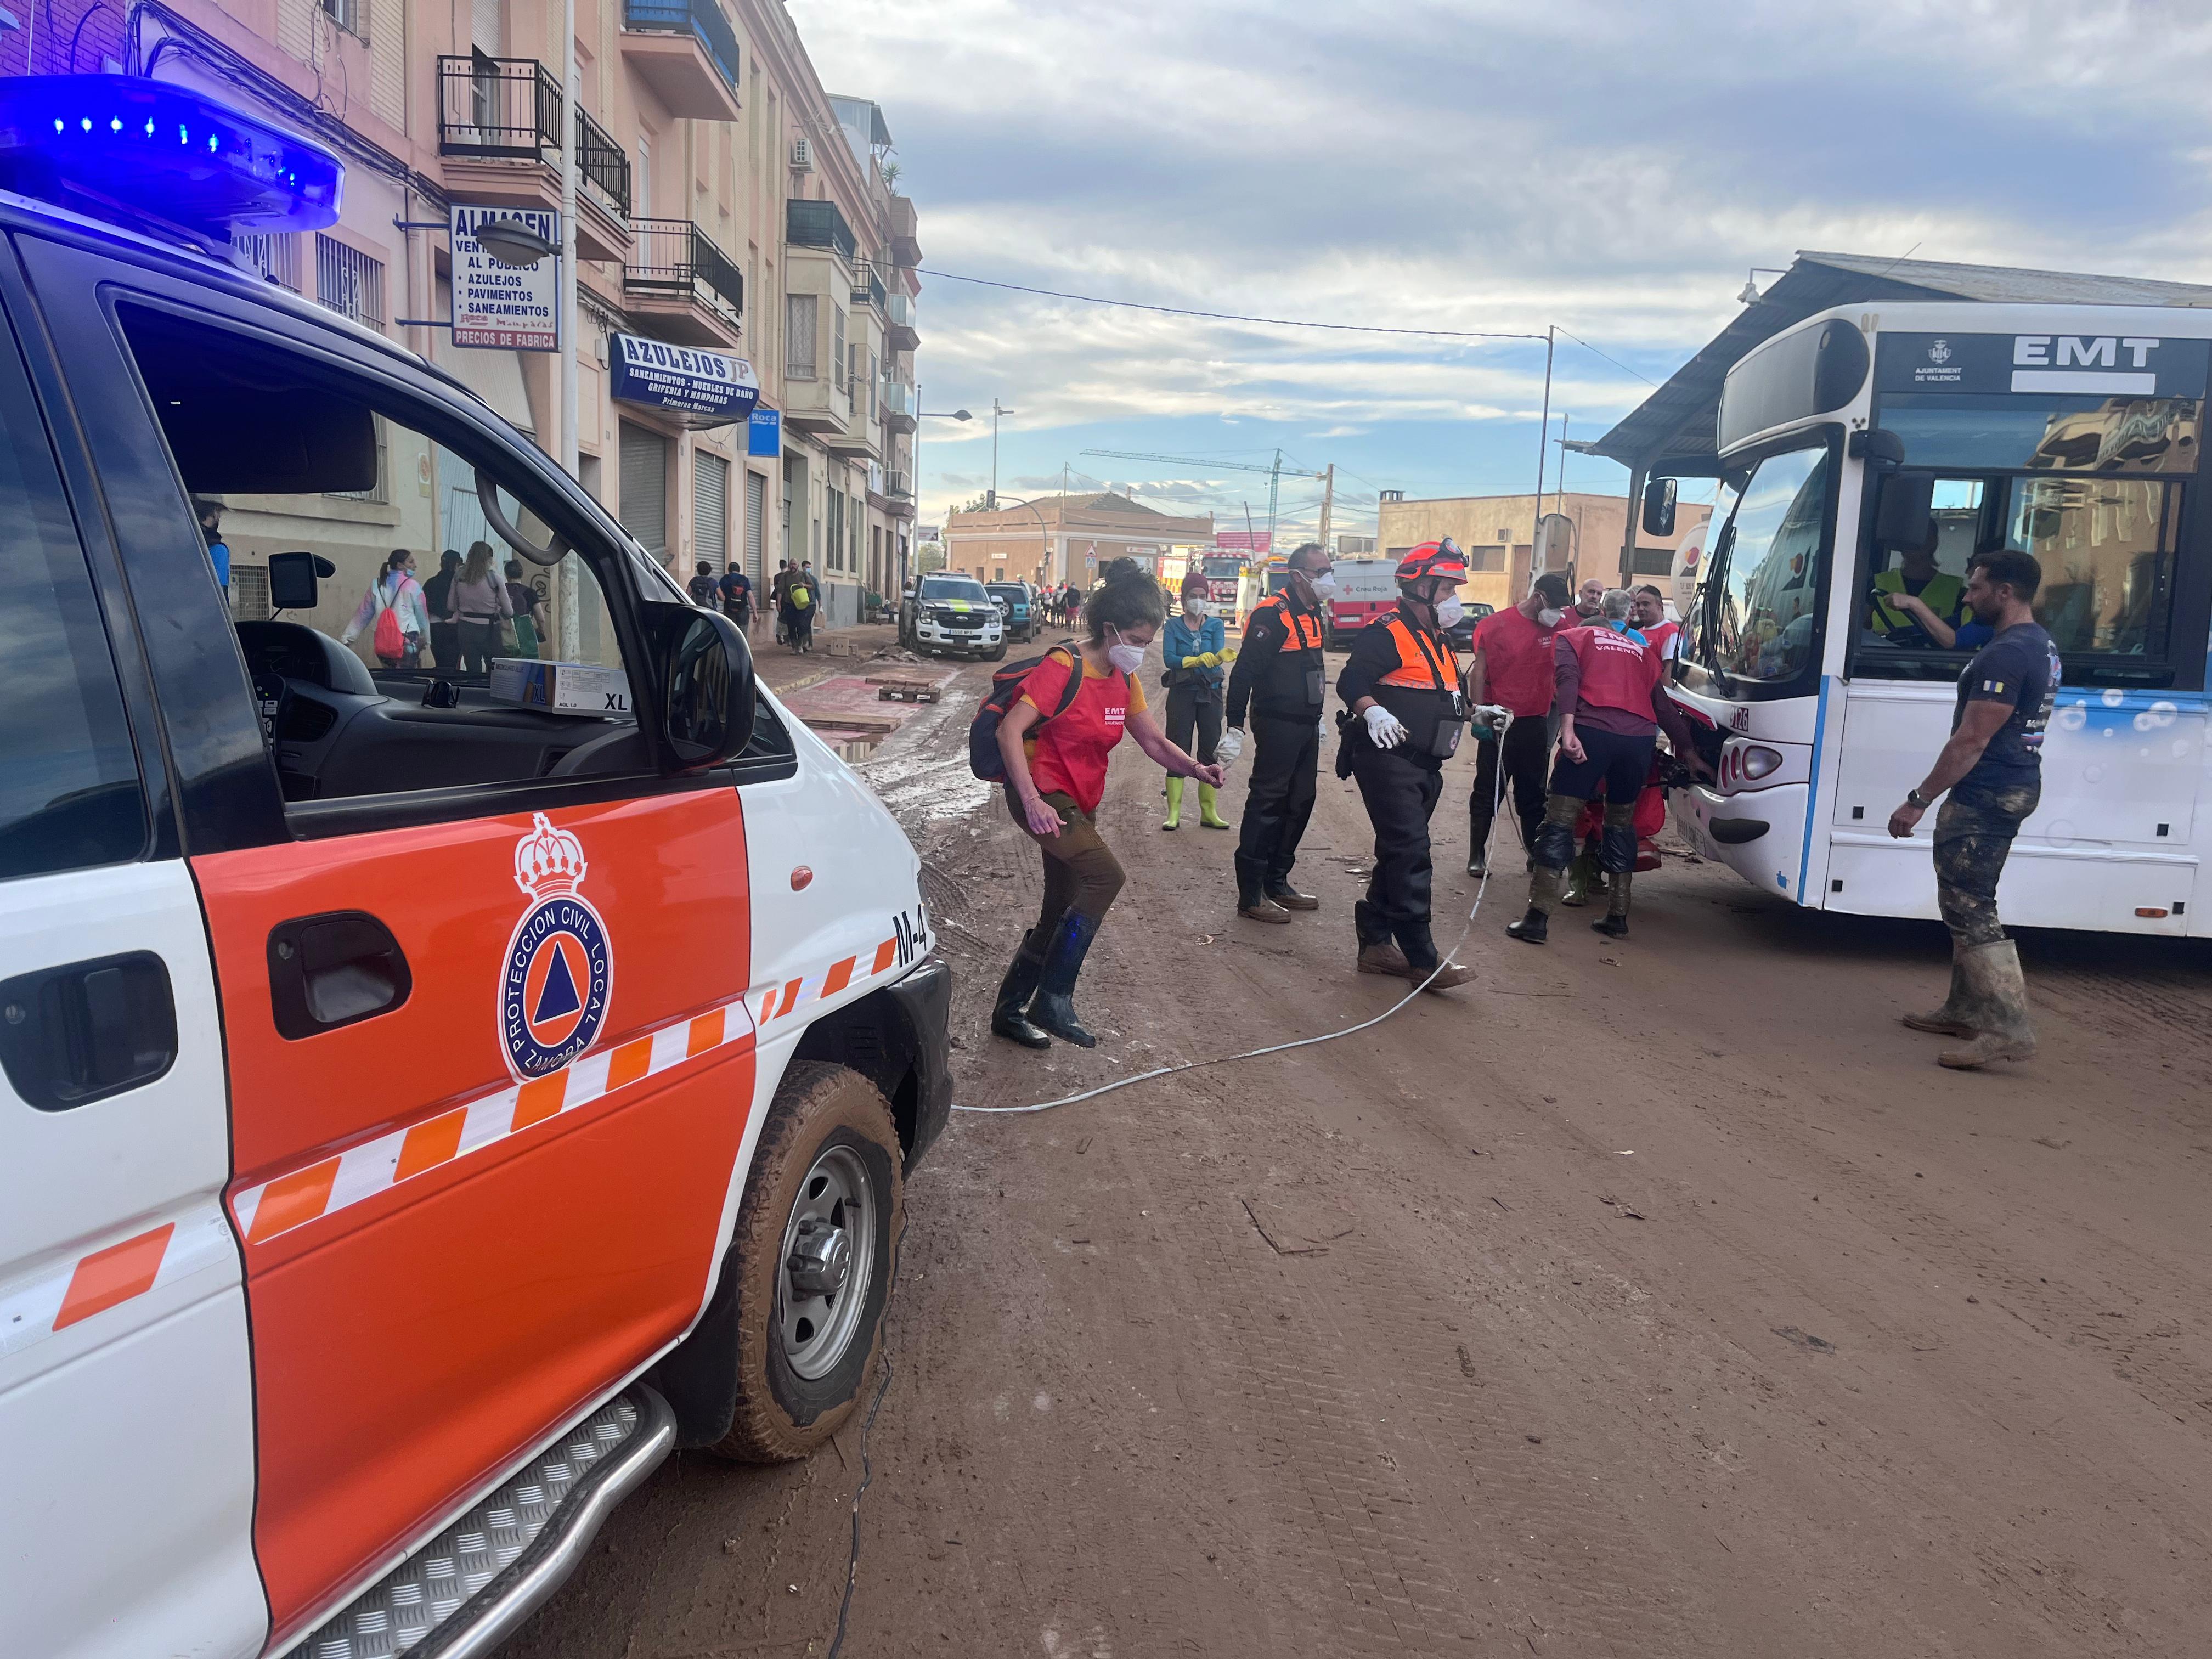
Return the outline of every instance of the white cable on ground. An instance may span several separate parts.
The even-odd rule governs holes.
[[[1342,1030],[1235,1054],[1156,1068],[1058,1099],[1021,1106],[984,1108],[952,1105],[951,1112],[977,1115],[1021,1115],[1036,1114],[1104,1096],[1118,1090],[1172,1075],[1318,1045],[1370,1029],[1394,1016],[1421,994],[1468,939],[1490,879],[1490,866],[1486,858],[1484,873],[1479,879],[1477,892],[1462,933],[1450,949],[1441,953],[1436,968],[1397,1003],[1376,1016]],[[1505,776],[1502,749],[1505,727],[1500,725],[1494,738],[1501,746],[1493,793],[1492,822],[1504,797]]]

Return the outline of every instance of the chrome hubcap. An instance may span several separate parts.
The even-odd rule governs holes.
[[[847,1355],[859,1329],[873,1274],[878,1198],[866,1168],[853,1148],[837,1146],[823,1152],[807,1172],[787,1227],[778,1278],[776,1315],[787,1363],[797,1376],[811,1381],[832,1371]]]

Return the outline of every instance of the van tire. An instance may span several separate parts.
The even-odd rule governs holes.
[[[902,1153],[889,1105],[875,1085],[853,1069],[822,1062],[796,1061],[789,1066],[761,1130],[725,1270],[736,1272],[736,1403],[730,1431],[709,1449],[734,1461],[764,1463],[802,1459],[830,1438],[850,1416],[878,1361],[883,1326],[902,1224]],[[810,1379],[795,1371],[779,1310],[787,1267],[783,1254],[809,1179],[827,1159],[863,1176],[872,1190],[867,1240],[852,1239],[855,1272],[865,1256],[867,1276],[851,1332],[830,1369]]]

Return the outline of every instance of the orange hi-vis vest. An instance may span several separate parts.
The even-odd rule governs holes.
[[[1248,632],[1263,611],[1272,608],[1279,611],[1285,634],[1282,652],[1303,651],[1322,652],[1324,645],[1324,635],[1319,617],[1294,610],[1288,604],[1284,594],[1279,592],[1257,602],[1247,623]]]
[[[1382,626],[1396,647],[1400,665],[1380,678],[1379,684],[1406,689],[1432,691],[1448,696],[1457,690],[1461,683],[1461,672],[1449,641],[1440,635],[1419,634],[1401,615],[1391,617]]]

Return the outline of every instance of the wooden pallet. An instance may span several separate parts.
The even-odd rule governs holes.
[[[894,701],[917,703],[930,703],[939,700],[939,687],[933,682],[913,680],[884,680],[878,683],[878,696],[879,701]]]

